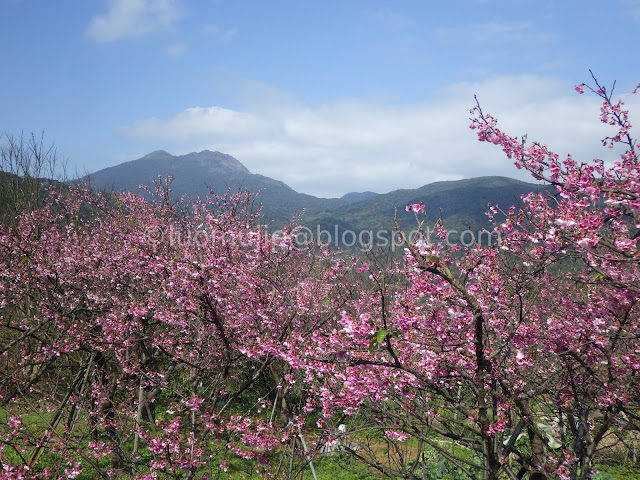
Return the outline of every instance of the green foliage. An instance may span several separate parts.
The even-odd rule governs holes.
[[[452,464],[433,448],[425,448],[420,456],[418,464],[414,474],[418,477],[424,480],[461,480],[469,478],[458,470]]]
[[[598,473],[594,475],[593,480],[637,480],[640,476],[640,467],[631,465],[601,465],[597,467]]]

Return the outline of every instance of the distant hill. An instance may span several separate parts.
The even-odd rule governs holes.
[[[352,203],[361,201],[366,200],[379,194],[369,191],[364,192],[354,192],[348,193],[342,196],[341,199],[349,203]]]
[[[350,230],[356,232],[369,231],[392,230],[394,226],[394,215],[397,215],[398,222],[404,231],[409,232],[417,227],[415,213],[405,211],[406,205],[424,202],[428,223],[432,226],[440,217],[448,229],[460,232],[469,229],[475,232],[481,229],[490,227],[486,214],[489,204],[497,205],[506,211],[512,205],[519,205],[521,195],[545,188],[541,186],[505,177],[488,176],[454,181],[435,182],[416,189],[402,189],[379,195],[357,202],[337,207],[305,218],[304,223],[315,232],[319,230],[330,232],[335,236],[337,224],[339,232]]]
[[[42,205],[49,189],[52,188],[59,192],[63,193],[69,189],[67,185],[59,181],[45,178],[40,178],[28,176],[21,176],[11,173],[0,171],[0,223],[5,224],[14,224],[17,216],[21,213],[26,211],[30,211]]]
[[[416,227],[415,214],[405,211],[406,205],[423,201],[426,207],[429,225],[441,217],[448,228],[462,231],[468,228],[479,229],[489,226],[485,213],[488,204],[497,205],[506,210],[512,205],[517,205],[522,194],[538,190],[541,186],[504,177],[483,177],[454,181],[435,182],[416,189],[397,190],[384,194],[377,194],[373,192],[349,193],[340,198],[325,199],[297,192],[283,182],[250,172],[241,162],[229,155],[205,150],[176,157],[165,151],[155,151],[141,158],[101,170],[89,176],[91,184],[99,189],[138,191],[139,184],[150,185],[159,173],[173,175],[172,190],[176,197],[207,194],[209,186],[215,192],[223,193],[229,188],[235,189],[242,187],[254,192],[260,191],[259,201],[262,205],[265,222],[278,226],[291,220],[293,216],[306,210],[301,222],[314,232],[323,231],[334,233],[349,230],[354,232],[388,230],[393,230],[395,212],[402,228],[408,232]]]
[[[228,189],[245,188],[253,192],[260,192],[259,201],[263,206],[262,212],[266,218],[274,221],[278,224],[285,223],[305,208],[307,214],[311,215],[377,195],[371,192],[345,194],[342,198],[325,199],[297,192],[283,182],[261,175],[252,173],[241,163],[232,156],[218,152],[205,151],[179,156],[160,150],[151,153],[139,159],[127,162],[95,172],[87,178],[91,185],[99,189],[139,192],[139,185],[151,185],[158,174],[173,176],[172,190],[176,197],[206,195],[209,187],[216,193],[223,193]]]

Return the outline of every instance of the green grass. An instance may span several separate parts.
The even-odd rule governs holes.
[[[364,466],[356,461],[351,457],[347,455],[333,454],[319,456],[313,463],[317,474],[318,480],[332,480],[336,479],[345,480],[364,480],[373,478],[377,478]],[[309,466],[304,471],[303,476],[303,480],[314,480]]]
[[[346,454],[336,453],[316,456],[313,461],[318,480],[342,479],[347,480],[366,480],[380,477],[374,470],[365,466]],[[196,478],[226,479],[233,480],[260,478],[256,471],[258,467],[257,461],[239,458],[234,454],[223,449],[212,458],[210,464],[200,468]],[[440,454],[434,450],[428,448],[423,450],[418,469],[426,480],[457,480],[461,478],[447,462],[442,463]],[[600,464],[593,480],[634,480],[640,478],[640,467],[616,464],[608,465]],[[23,422],[35,437],[44,434],[47,424],[51,419],[52,413],[45,413],[41,416],[25,408],[21,416]],[[52,451],[50,446],[43,448],[37,468],[38,472],[47,467],[60,472],[56,467],[66,463],[59,454]],[[313,480],[311,468],[301,457],[295,457],[294,470],[296,480]],[[9,446],[2,454],[2,460],[8,464],[18,465],[22,463],[16,452]],[[283,452],[286,456],[282,462],[284,467],[289,467],[289,450],[267,454],[272,466],[280,462]],[[97,477],[97,473],[87,462],[83,461],[84,472],[77,477],[78,480],[91,480]],[[143,464],[151,461],[152,455],[141,441],[139,459]],[[109,468],[111,460],[108,456],[99,460],[100,468],[105,470]],[[0,409],[0,422],[4,423],[8,422],[8,413]],[[130,452],[134,438],[130,437],[124,444],[124,449]],[[226,455],[228,468],[226,472],[220,471],[219,467]],[[75,438],[78,447],[85,446],[88,438]],[[23,454],[27,459],[33,449],[33,445],[22,445],[27,451]],[[380,442],[375,434],[367,441]],[[58,425],[57,434],[62,434],[63,426]],[[125,474],[121,478],[126,480],[130,478]],[[162,416],[162,409],[158,409],[158,415]],[[84,423],[80,420],[80,431]]]
[[[624,465],[597,465],[598,473],[594,476],[594,480],[636,480],[640,478],[640,466]]]

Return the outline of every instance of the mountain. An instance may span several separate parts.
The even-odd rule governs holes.
[[[343,232],[352,231],[358,234],[368,231],[374,234],[391,231],[394,227],[394,214],[405,233],[416,229],[417,225],[415,214],[405,210],[406,205],[424,202],[427,222],[432,228],[437,219],[442,219],[445,226],[454,232],[452,239],[459,239],[462,232],[470,229],[476,237],[483,228],[490,228],[486,212],[489,204],[498,206],[505,211],[512,205],[519,206],[521,195],[534,191],[547,191],[546,187],[505,177],[488,176],[469,179],[431,183],[417,189],[402,189],[379,195],[357,202],[341,206],[316,214],[305,217],[303,223],[319,237],[319,232],[324,232],[326,238],[330,233],[334,242],[336,237],[342,238]],[[466,239],[472,238],[467,234]]]
[[[215,192],[221,194],[230,189],[245,188],[253,192],[260,192],[259,201],[263,206],[262,212],[266,218],[272,220],[281,225],[306,208],[306,213],[311,215],[376,195],[372,192],[356,193],[347,194],[341,198],[325,199],[297,192],[283,182],[261,175],[252,173],[241,163],[232,156],[218,152],[205,151],[179,156],[160,150],[151,153],[139,159],[127,162],[95,172],[85,179],[93,186],[100,189],[139,192],[139,185],[151,185],[158,174],[173,176],[172,191],[176,197],[206,195],[209,187]]]
[[[10,225],[14,224],[17,216],[23,212],[27,212],[41,206],[49,190],[53,189],[58,192],[64,194],[68,189],[68,185],[62,182],[52,179],[27,176],[20,176],[13,173],[5,172],[0,170],[0,224]]]
[[[364,192],[351,192],[346,194],[341,197],[341,199],[349,203],[360,202],[358,201],[366,200],[379,194],[369,191]]]
[[[261,191],[258,200],[263,206],[262,212],[266,221],[277,227],[291,220],[293,216],[305,210],[302,223],[315,234],[319,232],[331,232],[332,236],[348,230],[355,232],[393,230],[396,211],[399,224],[406,232],[416,228],[415,214],[405,211],[405,205],[421,202],[425,204],[429,225],[441,217],[447,228],[462,231],[468,228],[479,229],[489,226],[486,215],[487,204],[498,205],[506,210],[512,205],[517,205],[521,195],[543,188],[537,185],[503,177],[483,177],[454,181],[435,182],[416,189],[397,190],[384,194],[369,192],[351,192],[340,198],[325,199],[297,192],[283,182],[250,172],[243,164],[230,155],[206,150],[176,157],[165,151],[156,151],[138,159],[101,170],[90,176],[90,184],[101,189],[138,191],[139,184],[150,185],[159,173],[173,175],[172,189],[175,197],[203,195],[211,188],[214,192],[223,193],[229,188],[236,189],[242,187],[254,192]]]

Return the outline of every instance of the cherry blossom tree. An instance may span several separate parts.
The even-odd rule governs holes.
[[[595,86],[578,85],[580,93],[587,88],[602,98],[601,120],[615,128],[615,133],[602,142],[607,146],[623,146],[621,157],[610,166],[600,160],[579,163],[570,156],[562,159],[542,144],[508,136],[497,128],[497,120],[475,106],[471,123],[480,141],[499,145],[517,167],[527,169],[547,187],[523,197],[521,207],[504,210],[492,205],[488,214],[496,224],[494,245],[447,245],[447,230],[439,223],[432,237],[424,227],[422,236],[406,240],[405,264],[401,270],[407,282],[391,288],[386,278],[397,271],[367,271],[374,286],[361,292],[360,298],[342,312],[339,327],[298,343],[310,380],[319,379],[316,392],[326,420],[341,415],[364,415],[367,421],[353,422],[394,447],[395,461],[367,454],[362,444],[346,449],[388,477],[422,478],[426,447],[439,454],[442,467],[470,479],[529,478],[587,479],[594,473],[594,459],[606,436],[625,439],[624,430],[638,427],[640,348],[638,242],[640,202],[639,163],[627,111],[594,78]],[[423,227],[423,205],[408,206]]]
[[[331,283],[318,283],[321,258],[312,252],[295,249],[291,232],[270,236],[256,225],[258,214],[252,211],[253,196],[242,192],[175,204],[170,201],[168,184],[159,183],[154,203],[132,193],[107,198],[90,191],[73,190],[66,196],[50,191],[43,208],[19,216],[15,225],[0,231],[0,346],[3,364],[0,376],[0,465],[3,478],[73,478],[83,473],[93,478],[191,478],[223,472],[233,457],[247,458],[262,475],[281,475],[291,464],[283,461],[289,439],[299,434],[300,412],[292,406],[297,394],[292,373],[295,364],[283,352],[290,334],[307,335],[332,316],[332,302],[319,309],[314,299],[330,295]],[[276,401],[283,407],[279,416],[269,415]]]

